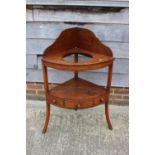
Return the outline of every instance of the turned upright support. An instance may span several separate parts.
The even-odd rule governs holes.
[[[77,63],[78,63],[78,53],[75,53],[74,56],[74,62]],[[74,73],[74,78],[78,78],[78,72],[76,70]]]
[[[110,93],[111,84],[112,80],[112,75],[113,63],[112,64],[108,66],[108,74],[107,87],[106,87],[108,92]]]
[[[48,77],[47,70],[47,66],[44,65],[43,60],[42,63],[43,74],[44,86],[46,96],[49,90],[48,83]]]

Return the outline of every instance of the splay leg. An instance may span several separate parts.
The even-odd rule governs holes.
[[[42,133],[46,133],[48,126],[50,115],[50,104],[48,103],[46,103],[46,107],[45,120],[44,129],[43,127]]]
[[[112,130],[112,127],[109,115],[109,103],[107,102],[105,102],[105,113],[106,119],[108,126],[109,129]]]

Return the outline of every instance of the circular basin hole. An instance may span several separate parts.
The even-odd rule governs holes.
[[[91,55],[82,53],[71,53],[64,55],[63,59],[68,62],[75,62],[75,58],[77,60],[78,58],[78,62],[85,62],[91,60],[93,57]]]

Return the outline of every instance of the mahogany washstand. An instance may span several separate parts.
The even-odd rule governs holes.
[[[42,63],[44,84],[46,99],[46,115],[44,127],[42,132],[45,133],[47,129],[50,115],[50,104],[52,104],[59,107],[73,109],[78,110],[76,109],[88,108],[96,106],[103,103],[105,104],[105,115],[109,130],[113,128],[112,127],[109,116],[109,107],[108,109],[109,102],[109,98],[112,76],[112,70],[114,58],[111,49],[99,41],[99,40],[94,34],[94,33],[87,29],[80,28],[74,27],[76,28],[70,28],[63,31],[53,44],[48,47],[45,51],[42,58]],[[104,67],[108,67],[108,74],[107,85],[106,87],[97,85],[93,83],[80,78],[79,79],[78,72],[81,71],[92,70],[102,68]],[[49,67],[60,70],[74,71],[74,77],[71,79],[49,90],[48,81],[48,76],[47,67]],[[84,55],[91,58],[90,60],[86,61],[79,62],[79,55]],[[73,62],[65,60],[65,58],[70,55],[74,55],[74,60]]]

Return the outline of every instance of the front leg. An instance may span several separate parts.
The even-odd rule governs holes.
[[[44,85],[46,100],[46,111],[45,115],[46,119],[45,117],[45,122],[44,127],[42,133],[45,133],[47,130],[49,120],[50,116],[50,108],[49,95],[48,97],[49,93],[48,95],[49,90],[48,83],[48,79],[47,70],[47,66],[45,66],[43,61],[42,61],[43,75]]]
[[[106,119],[108,126],[109,129],[112,130],[112,127],[109,115],[109,104],[107,100],[105,103],[105,113]]]
[[[110,121],[109,112],[109,103],[110,91],[112,78],[112,74],[113,62],[110,66],[109,64],[108,73],[107,88],[106,87],[107,91],[108,98],[105,102],[105,113],[106,119],[108,126],[108,128],[112,130],[112,126]]]
[[[50,105],[46,100],[46,107],[45,120],[44,127],[42,131],[42,133],[46,133],[48,126],[50,115]]]

